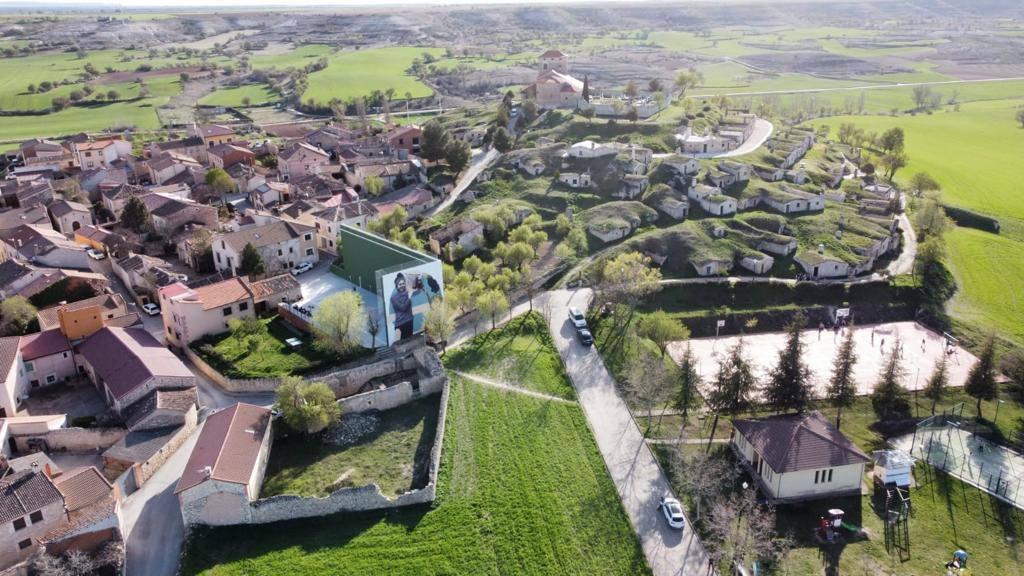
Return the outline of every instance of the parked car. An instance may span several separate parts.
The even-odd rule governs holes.
[[[577,334],[581,343],[585,346],[590,347],[593,343],[593,337],[589,329],[584,327],[585,328],[577,328]]]
[[[151,316],[155,316],[160,314],[160,308],[154,303],[150,302],[143,305],[142,308],[145,313]]]
[[[106,254],[104,252],[91,248],[86,251],[88,256],[93,259],[98,261],[106,258]]]
[[[587,325],[585,316],[579,309],[574,307],[570,307],[568,312],[569,318],[572,323],[577,330],[587,328]]]
[[[682,530],[685,526],[685,520],[681,506],[678,500],[672,497],[662,497],[659,507],[663,513],[669,526],[674,529]]]
[[[290,271],[294,275],[299,275],[313,269],[314,265],[308,262],[303,262],[298,265]]]

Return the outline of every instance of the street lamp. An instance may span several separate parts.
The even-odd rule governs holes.
[[[1001,405],[1006,401],[999,399],[997,401],[997,408],[994,419],[993,424],[996,425],[998,421],[999,409]]]

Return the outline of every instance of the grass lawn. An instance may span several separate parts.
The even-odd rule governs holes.
[[[330,363],[341,364],[356,357],[343,358],[336,355],[319,351],[308,336],[302,338],[305,343],[300,349],[294,350],[288,347],[285,340],[296,335],[285,326],[284,321],[275,316],[261,320],[268,329],[262,335],[249,337],[259,339],[259,347],[255,352],[250,354],[247,345],[248,339],[239,341],[227,333],[214,337],[211,341],[204,340],[194,346],[194,350],[208,363],[229,378],[250,378],[279,377],[287,375],[308,373]],[[213,353],[203,348],[208,343],[213,345]],[[370,352],[366,349],[358,351],[359,356]]]
[[[1024,242],[978,230],[958,227],[946,236],[952,270],[960,287],[948,307],[953,316],[975,325],[993,328],[1019,343],[1024,343],[1024,302],[1019,295],[1024,285]]]
[[[414,98],[426,97],[433,93],[430,88],[405,72],[415,58],[428,51],[438,56],[443,52],[439,49],[427,49],[411,47],[391,47],[360,50],[349,50],[336,52],[327,56],[329,63],[326,69],[308,75],[309,87],[302,97],[304,101],[310,99],[324,104],[334,98],[342,100],[369,94],[375,90],[394,89],[394,98],[403,100],[407,91]]]
[[[518,385],[540,392],[569,399],[575,398],[574,390],[562,367],[561,360],[551,341],[551,336],[539,312],[518,317],[499,329],[481,334],[459,347],[446,352],[444,362],[449,368],[492,378],[513,385]]]
[[[262,526],[246,526],[199,531],[192,537],[182,564],[181,574],[217,576],[246,575],[287,576],[317,574],[350,575],[385,574],[390,576],[453,575],[640,575],[650,573],[579,407],[487,388],[455,377],[452,381],[437,501],[432,508],[406,509],[380,515],[342,516]]]
[[[307,496],[325,496],[342,487],[357,487],[376,482],[385,496],[391,497],[426,485],[430,454],[436,433],[440,395],[435,395],[379,414],[379,425],[373,433],[353,444],[344,446],[322,442],[320,435],[308,437],[292,432],[285,437],[279,436],[275,439],[260,497],[288,494]]]
[[[265,84],[249,84],[244,86],[220,88],[199,100],[199,104],[212,106],[235,107],[245,105],[244,99],[248,97],[250,105],[276,102],[280,97]]]

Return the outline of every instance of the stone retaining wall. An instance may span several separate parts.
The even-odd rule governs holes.
[[[127,430],[123,428],[63,428],[48,431],[42,434],[30,434],[18,436],[13,436],[18,452],[30,452],[29,441],[37,439],[46,442],[47,451],[62,451],[84,453],[96,452],[104,450],[120,441],[126,434]]]

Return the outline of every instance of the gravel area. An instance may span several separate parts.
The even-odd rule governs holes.
[[[381,419],[377,413],[352,413],[343,415],[339,424],[323,432],[323,442],[343,446],[352,445],[375,432],[380,425]]]

